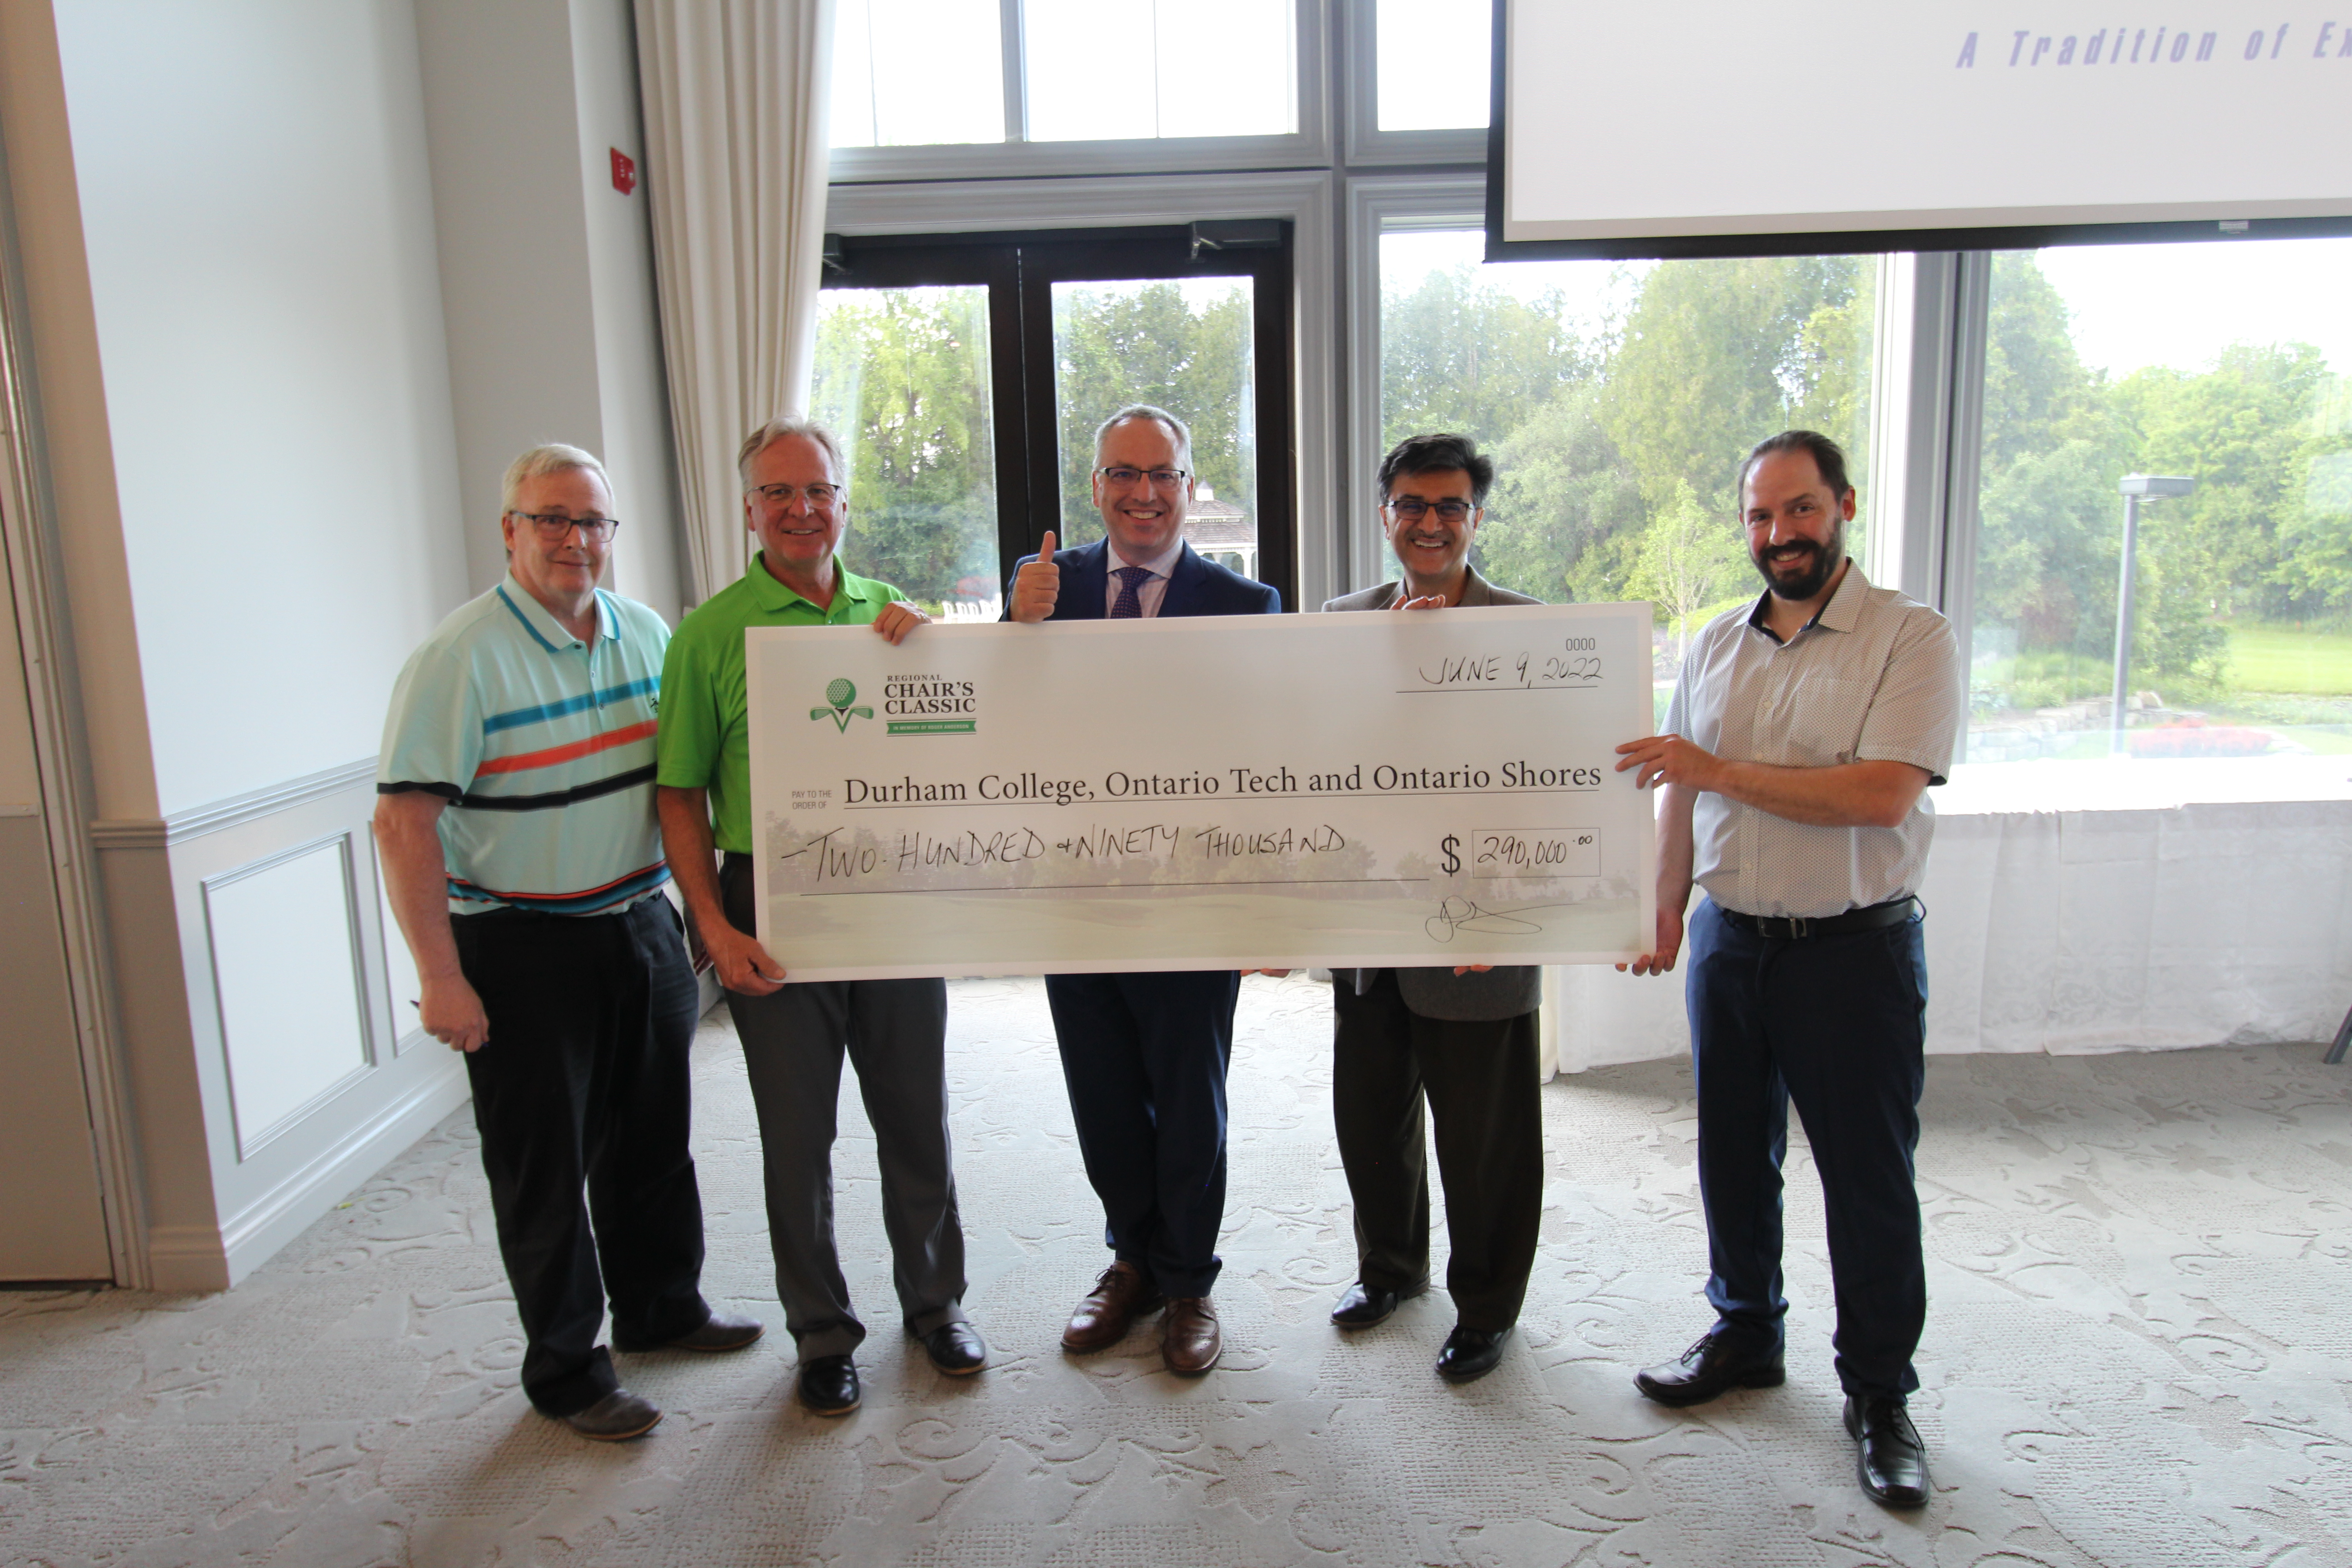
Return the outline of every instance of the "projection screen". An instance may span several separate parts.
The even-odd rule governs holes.
[[[1496,61],[1488,177],[1488,258],[1644,257],[2021,247],[2056,243],[2352,233],[2352,0],[2065,4],[1996,5],[1969,0],[1496,0]]]

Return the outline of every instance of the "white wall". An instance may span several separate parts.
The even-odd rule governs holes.
[[[604,458],[616,491],[615,507],[628,536],[615,554],[619,590],[655,606],[675,626],[688,578],[657,304],[634,27],[630,0],[570,0],[580,132],[578,148],[586,194],[586,224]],[[640,177],[635,193],[624,196],[611,184],[609,153],[616,147],[636,162]]]
[[[448,380],[414,26],[403,0],[57,0],[56,16],[162,815],[373,755],[393,679],[411,648],[464,593]]]
[[[516,452],[539,441],[564,441],[594,451],[606,462],[622,525],[607,586],[650,604],[675,624],[682,572],[646,191],[625,196],[611,187],[609,153],[615,146],[643,163],[632,25],[627,0],[419,0],[416,6],[470,580],[478,592],[505,571],[497,528],[499,478]]]
[[[516,448],[540,439],[570,439],[606,456],[625,527],[614,586],[676,616],[679,554],[646,200],[610,190],[607,147],[639,153],[628,0],[0,0],[0,94],[57,516],[58,565],[71,605],[110,969],[108,1059],[125,1084],[116,1113],[139,1170],[123,1175],[124,1283],[218,1289],[257,1265],[465,1098],[463,1064],[415,1029],[414,984],[387,937],[368,820],[383,709],[401,662],[446,613],[499,574],[497,479]]]
[[[469,587],[485,592],[506,571],[499,530],[500,477],[518,451],[546,440],[599,448],[597,381],[581,184],[576,177],[577,137],[565,0],[421,0],[415,8],[452,383]]]

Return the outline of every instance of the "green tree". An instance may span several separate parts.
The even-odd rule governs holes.
[[[2294,483],[2301,498],[2280,525],[2281,559],[2277,574],[2297,616],[2352,607],[2352,376],[2331,375],[2316,398],[2305,449],[2299,454]]]
[[[1633,553],[1628,590],[1652,601],[1677,633],[1677,664],[1686,653],[1692,615],[1722,600],[1743,578],[1748,563],[1732,513],[1705,509],[1686,482],[1678,481],[1672,500],[1655,513],[1641,533]]]
[[[1192,432],[1192,467],[1197,480],[1225,500],[1253,510],[1256,492],[1251,296],[1246,283],[1237,281],[1231,292],[1211,299],[1197,312],[1175,282],[1157,282],[1139,287],[1057,287],[1055,297],[1055,332],[1060,427],[1061,496],[1057,510],[1063,543],[1086,542],[1102,535],[1100,519],[1090,500],[1094,429],[1117,408],[1138,402],[1163,407],[1184,420]]]
[[[850,521],[843,549],[853,569],[893,583],[916,599],[935,606],[971,576],[993,582],[996,574],[996,510],[985,295],[976,289],[828,290],[820,323],[811,407],[848,447]]]
[[[2023,455],[2051,451],[2071,440],[2102,440],[2105,434],[2100,380],[2082,364],[2072,339],[2071,311],[2041,270],[2034,252],[1997,253],[1990,285],[1981,463],[1987,475],[1998,474]]]
[[[1645,514],[1637,478],[1603,429],[1600,416],[1602,390],[1590,381],[1562,388],[1524,419],[1493,451],[1498,471],[1476,545],[1478,567],[1491,581],[1550,602],[1587,602],[1617,598],[1624,588],[1626,544],[1639,532]]]
[[[1485,446],[1496,446],[1509,437],[1559,389],[1583,383],[1598,368],[1599,355],[1576,331],[1556,290],[1529,302],[1489,283],[1481,283],[1477,268],[1430,272],[1412,292],[1391,295],[1383,304],[1381,426],[1384,448],[1412,435],[1442,432],[1465,433]]]
[[[1706,506],[1731,511],[1738,464],[1757,439],[1809,420],[1848,447],[1857,484],[1866,475],[1870,321],[1875,263],[1868,258],[1820,257],[1680,262],[1660,266],[1647,275],[1606,370],[1605,428],[1633,468],[1653,511],[1671,507],[1684,484]]]
[[[2315,437],[2312,417],[2333,381],[2318,351],[2309,345],[2238,345],[2226,349],[2211,369],[2196,374],[2169,369],[2142,370],[2116,385],[2111,397],[2117,416],[2137,440],[2137,465],[2147,471],[2190,476],[2200,481],[2194,496],[2162,503],[2158,547],[2168,553],[2180,588],[2199,599],[2207,616],[2292,615],[2300,571],[2284,565],[2287,549],[2306,531],[2299,528],[2313,458],[2350,444]]]

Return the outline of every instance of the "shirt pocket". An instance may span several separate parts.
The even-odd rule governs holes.
[[[1787,697],[1781,763],[1792,766],[1832,766],[1854,762],[1873,691],[1869,682],[1811,674],[1799,682]]]

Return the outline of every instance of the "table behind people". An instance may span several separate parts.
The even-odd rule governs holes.
[[[1334,970],[1333,1115],[1354,1211],[1360,1269],[1330,1315],[1335,1325],[1354,1331],[1381,1322],[1428,1286],[1430,1225],[1426,1123],[1433,1119],[1449,1234],[1447,1284],[1458,1318],[1437,1359],[1436,1371],[1450,1381],[1467,1382],[1493,1370],[1521,1310],[1538,1240],[1544,1180],[1538,1065],[1538,966],[1433,966]],[[1379,521],[1401,571],[1399,579],[1325,603],[1326,612],[1443,609],[1541,602],[1488,583],[1468,562],[1495,467],[1467,436],[1440,434],[1408,437],[1384,457],[1376,476]]]
[[[657,793],[665,852],[717,970],[741,1043],[761,1132],[769,1226],[777,1288],[800,1357],[798,1396],[815,1414],[845,1415],[863,1399],[854,1353],[866,1334],[843,1279],[834,1226],[832,1152],[842,1063],[853,1063],[875,1138],[901,1321],[942,1373],[970,1375],[985,1365],[986,1346],[964,1313],[964,1241],[952,1173],[944,1075],[945,987],[939,978],[793,984],[755,937],[745,628],[756,626],[868,627],[896,646],[928,620],[896,587],[848,573],[838,553],[851,509],[839,443],[822,425],[798,418],[775,420],[749,435],[739,453],[746,524],[760,544],[743,576],[685,617],[664,668]]]
[[[1066,1350],[1083,1352],[1118,1342],[1134,1319],[1168,1303],[1160,1341],[1168,1368],[1188,1375],[1207,1373],[1221,1355],[1221,1333],[1211,1295],[1222,1262],[1215,1253],[1226,1184],[1226,1075],[1240,974],[1235,971],[1047,976],[1045,980],[1087,1177],[1105,1207],[1107,1241],[1115,1258],[1074,1314],[1062,1338]],[[1116,412],[1097,429],[1090,495],[1107,528],[1102,542],[1057,551],[1049,531],[1039,553],[1019,562],[1009,588],[1006,618],[1016,622],[1279,613],[1279,593],[1202,558],[1181,538],[1192,482],[1189,430],[1168,411],[1137,404]],[[1137,703],[1184,700],[1181,672],[1170,671],[1166,690],[1134,692]]]

